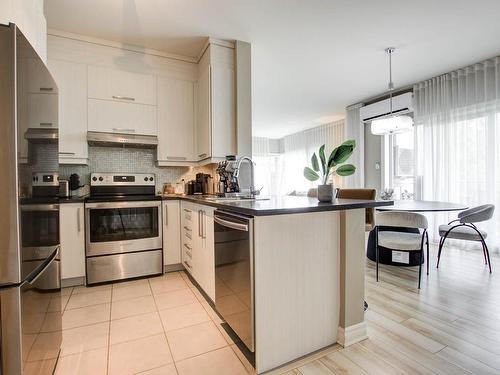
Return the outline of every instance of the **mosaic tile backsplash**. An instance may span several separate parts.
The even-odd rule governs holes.
[[[81,184],[89,184],[90,180],[90,173],[99,172],[142,173],[154,173],[156,176],[156,190],[161,191],[164,183],[170,182],[173,183],[181,181],[183,179],[187,181],[195,178],[196,173],[207,173],[215,177],[215,165],[210,165],[199,167],[156,167],[156,150],[152,149],[127,148],[113,147],[103,147],[89,146],[89,164],[85,166],[75,165],[59,165],[59,174],[61,179],[67,179],[72,173],[76,173],[80,176]]]

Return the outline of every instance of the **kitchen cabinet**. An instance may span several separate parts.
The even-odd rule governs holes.
[[[30,58],[26,60],[29,80],[28,81],[28,92],[33,93],[58,93],[58,87],[54,83],[42,70],[44,68],[34,59]],[[57,85],[57,80],[53,77],[56,82]],[[51,73],[53,74],[52,70],[50,69]]]
[[[156,106],[137,104],[124,103],[120,102],[96,99],[88,99],[88,131],[116,133],[126,133],[142,135],[157,135],[157,119]]]
[[[151,105],[155,106],[157,104],[156,97],[156,77],[152,75],[143,74],[107,67],[88,65],[88,98],[110,100],[120,102],[143,104]]]
[[[58,107],[59,139],[59,162],[62,164],[88,164],[87,123],[87,65],[66,61],[49,59],[48,65],[53,77],[57,84],[59,93],[58,98],[59,103]],[[37,85],[33,87],[36,88],[41,85]]]
[[[182,263],[185,268],[192,276],[194,271],[193,266],[193,234],[194,236],[193,229],[195,226],[195,217],[193,213],[193,209],[192,204],[188,202],[182,201],[181,204],[181,257]]]
[[[60,205],[60,233],[61,255],[61,267],[62,279],[84,278],[85,274],[85,242],[84,219],[84,203],[65,203]]]
[[[164,265],[181,264],[181,228],[180,205],[180,201],[176,200],[167,200],[162,203],[163,217],[163,243]]]
[[[194,130],[195,123],[194,118],[194,83],[190,81],[186,81],[167,78],[162,77],[158,77],[158,137],[157,160],[159,166],[176,165],[197,160],[194,155],[195,151]]]
[[[234,55],[234,49],[211,44],[206,50],[199,63],[198,70],[196,120],[196,154],[199,160],[210,159],[214,161],[223,159],[228,155],[233,155],[237,154],[236,145],[236,109],[235,86]]]
[[[58,112],[57,108],[58,104],[58,95],[45,93],[28,93],[28,128],[58,128]]]

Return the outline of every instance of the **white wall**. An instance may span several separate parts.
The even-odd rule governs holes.
[[[364,173],[365,179],[364,183],[366,188],[376,188],[379,193],[382,187],[382,165],[383,161],[381,160],[382,156],[382,136],[378,136],[371,134],[370,126],[365,124],[364,133]],[[376,168],[377,163],[379,164],[380,168]]]

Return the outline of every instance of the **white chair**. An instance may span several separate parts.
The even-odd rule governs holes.
[[[378,283],[379,265],[379,246],[397,251],[412,252],[416,251],[420,252],[419,275],[418,287],[420,290],[421,278],[421,270],[424,254],[423,246],[426,239],[427,247],[427,276],[429,273],[429,243],[427,230],[428,224],[426,217],[421,214],[402,211],[392,211],[390,212],[384,212],[376,214],[376,225],[375,229],[376,241],[376,278]],[[401,227],[412,228],[422,230],[422,233],[412,233],[389,231],[379,231],[378,226],[391,227]]]
[[[488,248],[485,241],[487,234],[486,232],[476,227],[475,223],[486,221],[492,218],[494,212],[495,206],[490,204],[487,204],[469,209],[461,212],[458,214],[458,218],[450,222],[446,225],[439,225],[439,233],[441,237],[439,245],[437,267],[438,269],[441,254],[444,243],[447,238],[481,242],[485,264],[489,265],[489,271],[492,272],[490,258]]]

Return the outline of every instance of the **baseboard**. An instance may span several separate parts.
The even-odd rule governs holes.
[[[184,268],[181,263],[177,264],[164,265],[164,272],[169,272],[180,271],[184,270]]]
[[[67,287],[71,287],[85,285],[85,277],[73,277],[75,278],[70,278],[62,279],[61,281],[61,285],[63,288]]]
[[[368,338],[367,333],[367,324],[365,321],[345,328],[341,327],[338,328],[338,333],[337,342],[344,347],[347,347],[365,339]]]

